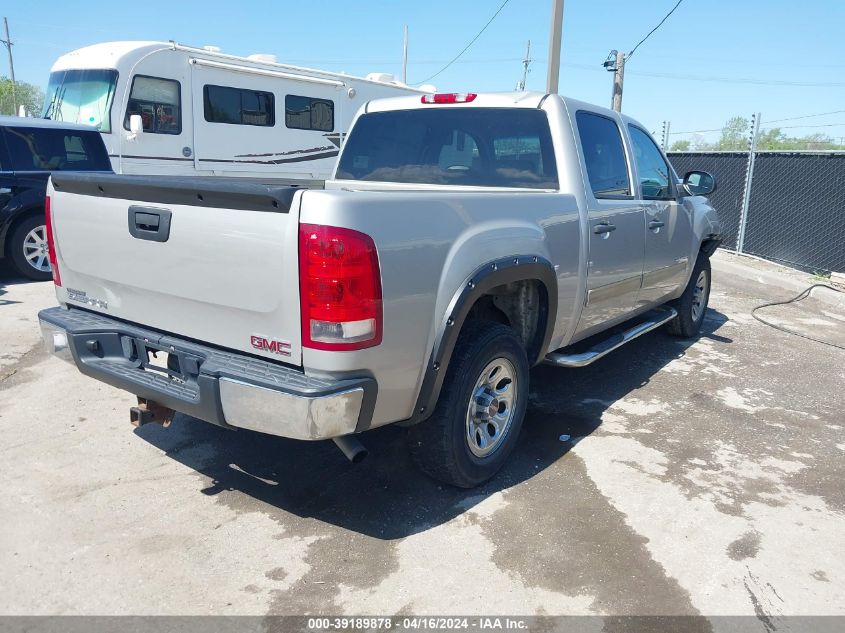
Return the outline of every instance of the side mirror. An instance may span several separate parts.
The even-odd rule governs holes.
[[[690,171],[684,176],[683,185],[688,193],[695,196],[699,195],[704,196],[712,194],[716,189],[716,181],[715,177],[707,172],[701,171]]]
[[[129,123],[130,133],[136,136],[140,135],[144,132],[143,125],[143,121],[141,115],[137,114],[132,114],[129,119]]]

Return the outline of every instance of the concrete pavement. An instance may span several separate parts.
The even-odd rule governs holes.
[[[419,474],[409,462],[402,429],[384,428],[363,437],[372,453],[366,462],[352,467],[331,443],[306,444],[243,431],[231,432],[179,415],[169,430],[152,425],[134,431],[127,419],[133,396],[81,376],[73,367],[41,352],[34,314],[54,303],[51,284],[24,284],[0,276],[0,427],[3,437],[0,551],[0,614],[78,614],[739,614],[757,617],[762,631],[785,615],[845,613],[845,489],[842,485],[845,454],[845,352],[765,327],[748,315],[753,305],[795,295],[790,288],[762,284],[719,268],[702,337],[694,341],[678,341],[661,332],[648,334],[592,366],[575,371],[542,366],[533,371],[531,401],[520,445],[504,470],[492,483],[471,492],[443,487]],[[845,329],[845,316],[830,304],[812,299],[770,313],[782,322],[837,342]]]

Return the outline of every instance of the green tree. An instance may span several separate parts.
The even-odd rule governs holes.
[[[736,151],[742,151],[747,149],[748,137],[748,133],[750,129],[750,123],[748,119],[740,116],[735,116],[728,120],[722,129],[720,138],[718,142],[718,149],[725,151],[731,150]]]
[[[769,130],[763,130],[758,136],[756,145],[758,150],[776,150],[781,149],[786,140],[786,136],[780,128],[773,128]]]
[[[677,140],[670,146],[670,151],[689,151],[692,143],[688,140]]]
[[[838,149],[840,146],[830,137],[826,135],[818,133],[797,137],[792,137],[788,136],[779,128],[773,128],[761,132],[758,137],[757,144],[757,148],[761,150],[787,151],[792,150],[827,150]]]
[[[25,82],[17,81],[15,85],[14,96],[15,105],[13,103],[12,82],[7,76],[0,76],[0,114],[5,115],[17,115],[19,105],[24,105],[27,114],[34,116],[39,116],[42,110],[44,99],[44,95],[43,90],[39,87]]]

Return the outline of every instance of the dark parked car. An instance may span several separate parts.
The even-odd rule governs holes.
[[[25,277],[35,280],[46,280],[52,278],[45,229],[44,204],[47,181],[52,171],[111,171],[110,161],[99,131],[92,127],[31,118],[11,117],[0,117],[0,256],[9,259],[16,270]]]

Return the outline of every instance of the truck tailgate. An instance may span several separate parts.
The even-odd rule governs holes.
[[[301,363],[298,269],[298,196],[292,187],[194,178],[172,178],[83,174],[56,175],[48,189],[61,285],[57,290],[58,300],[167,332],[297,365]]]

